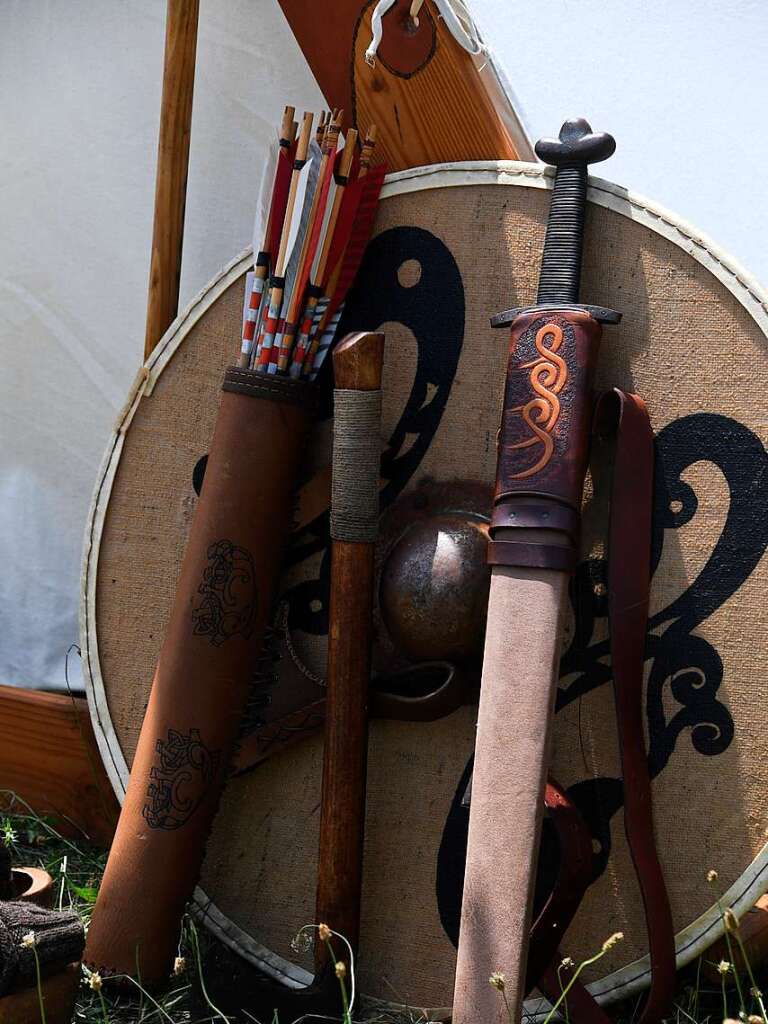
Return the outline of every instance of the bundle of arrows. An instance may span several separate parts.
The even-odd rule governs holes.
[[[300,128],[294,118],[295,108],[285,107],[278,142],[264,175],[256,219],[265,225],[252,273],[247,274],[240,365],[260,373],[314,381],[334,340],[347,295],[370,235],[386,168],[383,164],[371,167],[377,129],[372,125],[361,145],[355,128],[341,136],[343,111],[321,113],[313,138],[313,114],[304,112]]]

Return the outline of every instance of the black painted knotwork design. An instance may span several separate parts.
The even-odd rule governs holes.
[[[465,306],[462,278],[452,253],[441,240],[425,229],[407,226],[385,230],[370,242],[345,305],[337,336],[353,331],[376,331],[385,323],[401,323],[410,333],[416,346],[415,370],[409,393],[382,456],[381,475],[385,482],[380,493],[380,509],[387,509],[415,475],[438,430],[452,388],[464,340]],[[324,513],[293,540],[286,563],[293,566],[321,553],[320,565],[315,577],[301,581],[283,596],[289,601],[289,629],[316,635],[327,634],[330,555],[328,513]],[[321,374],[321,417],[332,417],[332,395],[329,376],[333,362],[328,358]],[[402,272],[405,264],[419,271],[409,277]]]
[[[204,570],[198,592],[203,598],[192,613],[194,635],[208,637],[214,646],[219,646],[234,635],[251,636],[257,605],[257,595],[254,563],[251,554],[244,548],[237,546],[230,540],[222,539],[210,545],[207,552],[209,563]]]
[[[389,321],[400,323],[411,332],[417,347],[416,367],[410,391],[382,458],[382,476],[387,482],[380,497],[382,510],[393,502],[413,476],[435,437],[450,395],[464,341],[465,305],[461,274],[452,254],[443,242],[429,231],[414,227],[398,227],[382,232],[369,245],[347,302],[339,330],[340,337],[349,331],[376,330]],[[411,285],[401,279],[400,268],[409,263],[418,264],[420,271],[417,282]]]
[[[193,468],[192,479],[193,488],[198,498],[202,492],[202,488],[208,461],[208,453],[199,458]]]
[[[734,739],[734,721],[720,692],[724,667],[716,647],[696,630],[738,591],[757,566],[768,547],[768,454],[758,436],[734,419],[710,413],[697,413],[669,423],[656,437],[652,564],[653,574],[659,566],[665,541],[673,543],[674,531],[693,522],[700,508],[706,508],[706,495],[699,495],[682,476],[696,462],[709,462],[721,472],[730,490],[730,501],[720,535],[699,574],[679,596],[649,619],[645,655],[650,667],[646,692],[646,713],[649,739],[648,762],[652,778],[663,772],[679,743],[686,742],[702,757],[714,757],[726,751]],[[581,563],[570,588],[575,617],[574,636],[562,659],[556,708],[558,712],[597,688],[612,683],[609,639],[594,640],[599,624],[608,617],[607,564],[600,559]],[[438,857],[437,900],[446,934],[455,942],[458,936],[468,815],[461,803],[467,780],[461,779],[449,812]],[[595,840],[594,878],[604,871],[611,851],[611,820],[623,806],[622,778],[588,777],[572,785],[567,793],[581,813]],[[556,845],[549,841],[545,829],[539,862],[538,893],[550,891],[558,870]]]
[[[192,728],[187,735],[170,728],[166,739],[158,739],[155,747],[160,762],[151,768],[146,802],[142,810],[142,814],[149,827],[154,829],[173,830],[182,827],[192,816],[203,800],[210,786],[216,778],[221,761],[221,751],[210,751],[202,741],[199,729]]]
[[[665,768],[681,734],[690,729],[690,742],[699,753],[709,757],[723,752],[733,739],[733,720],[717,695],[724,671],[717,649],[694,631],[736,593],[758,564],[768,546],[768,518],[763,514],[768,500],[768,455],[759,439],[749,429],[731,419],[706,412],[680,418],[663,429],[656,438],[656,468],[652,557],[652,572],[659,566],[666,531],[675,531],[694,520],[702,499],[682,477],[685,471],[696,462],[706,461],[720,469],[730,489],[730,502],[722,531],[702,570],[679,597],[649,619],[646,653],[651,669],[647,692],[647,711],[650,743],[649,762],[653,777]],[[593,562],[581,565],[571,593],[577,619],[574,638],[561,663],[561,676],[572,680],[558,692],[557,710],[612,679],[610,665],[605,663],[609,648],[609,641],[592,642],[596,621],[607,616],[607,598],[595,594],[595,583],[607,579],[606,565]],[[681,708],[668,721],[663,710],[663,694],[666,687]]]

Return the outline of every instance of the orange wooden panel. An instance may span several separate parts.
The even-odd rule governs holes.
[[[345,121],[364,133],[372,122],[379,128],[374,161],[386,160],[390,172],[429,163],[481,159],[531,159],[531,152],[520,152],[511,135],[501,109],[507,98],[491,95],[470,54],[459,45],[428,2],[420,10],[417,26],[409,16],[410,0],[398,0],[382,20],[383,36],[373,67],[363,57],[372,37],[371,18],[376,0],[337,0],[323,5],[322,28],[318,27],[317,0],[278,0],[329,105],[345,109]],[[515,121],[511,107],[506,113]]]
[[[118,804],[104,770],[93,732],[86,699],[0,685],[0,790],[9,791],[24,800],[38,815],[54,815],[57,829],[68,836],[86,836],[95,843],[108,845],[113,835],[119,811]],[[7,807],[12,798],[3,791],[0,806]]]

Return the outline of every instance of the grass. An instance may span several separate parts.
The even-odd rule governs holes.
[[[187,918],[184,923],[180,953],[184,960],[165,993],[154,997],[134,983],[135,991],[117,996],[109,986],[90,988],[85,973],[71,1024],[222,1024],[251,1024],[255,1018],[225,1018],[207,997],[204,973],[205,952],[214,940]],[[64,839],[49,820],[41,818],[17,801],[10,812],[0,817],[0,841],[10,846],[15,866],[38,866],[48,871],[55,880],[54,908],[75,911],[87,925],[94,905],[107,854],[84,842]],[[702,960],[690,964],[679,976],[679,988],[668,1024],[719,1024],[725,1017],[751,1024],[768,1024],[760,991],[768,986],[768,969],[754,969],[748,977],[735,978],[731,970],[721,976],[721,985],[707,983],[701,972]],[[371,1024],[424,1024],[418,1016],[383,1012],[380,1008],[356,1014],[357,1020],[366,1019]],[[643,1000],[639,999],[612,1007],[610,1013],[617,1024],[635,1024]],[[734,954],[740,942],[737,929],[728,933]],[[562,972],[563,989],[579,965],[574,970]],[[567,1021],[567,1001],[559,1009]],[[260,1024],[290,1024],[294,1022],[264,1021]],[[350,977],[340,979],[346,997],[344,986]],[[348,1013],[343,1024],[351,1024]]]
[[[38,866],[49,872],[55,881],[54,909],[75,911],[87,925],[92,912],[106,860],[106,853],[83,842],[64,839],[51,822],[34,814],[31,810],[22,808],[19,813],[7,813],[0,821],[0,840],[10,846],[15,866]],[[136,988],[135,993],[117,996],[106,985],[100,991],[90,988],[84,975],[72,1022],[80,1024],[212,1024],[223,1019],[212,1010],[206,1014],[195,1009],[199,1002],[194,969],[198,961],[199,946],[196,931],[188,920],[184,922],[184,952],[189,951],[185,962],[191,966],[179,974],[163,995],[156,998]]]

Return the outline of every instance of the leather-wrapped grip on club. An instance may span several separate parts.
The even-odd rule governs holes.
[[[281,567],[283,546],[291,527],[293,492],[314,398],[313,385],[265,378],[251,370],[230,368],[226,375],[203,485],[195,513],[118,826],[88,934],[85,960],[104,974],[140,976],[143,986],[156,984],[169,977],[176,953],[183,912],[197,882],[208,837],[237,738],[249,690],[263,647]]]
[[[593,401],[593,384],[601,334],[601,325],[587,310],[575,308],[548,311],[540,308],[520,313],[511,325],[509,357],[501,425],[498,438],[498,465],[488,553],[489,564],[573,571],[578,553],[581,499],[588,460]]]

